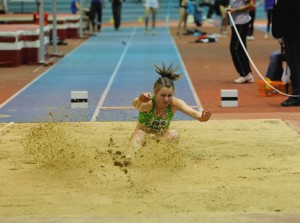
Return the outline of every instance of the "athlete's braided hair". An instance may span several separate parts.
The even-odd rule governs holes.
[[[181,73],[174,73],[178,70],[179,66],[178,66],[175,68],[173,68],[173,64],[171,64],[168,68],[163,62],[162,67],[158,67],[160,66],[154,64],[154,65],[156,69],[156,73],[158,73],[161,77],[157,79],[157,80],[154,85],[154,90],[157,91],[163,87],[167,87],[168,88],[173,87],[174,90],[174,85],[173,81],[180,79],[182,75]]]

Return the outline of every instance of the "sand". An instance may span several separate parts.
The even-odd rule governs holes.
[[[131,167],[119,167],[115,162],[122,159],[122,153],[135,126],[135,122],[57,123],[16,123],[6,127],[7,123],[0,123],[0,214],[2,221],[11,217],[50,216],[106,216],[106,222],[118,216],[138,216],[139,222],[156,216],[168,216],[169,222],[176,222],[171,217],[180,214],[180,216],[189,215],[192,223],[193,216],[201,213],[203,216],[221,213],[281,213],[300,213],[300,139],[298,134],[283,121],[275,119],[271,120],[214,120],[204,123],[193,121],[174,121],[171,126],[180,132],[181,137],[178,145],[171,145],[158,139],[148,139]]]

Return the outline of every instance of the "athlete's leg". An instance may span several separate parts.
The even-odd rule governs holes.
[[[143,141],[145,137],[146,133],[143,131],[139,129],[136,129],[133,133],[131,137],[130,136],[129,145],[125,150],[125,158],[124,163],[125,165],[129,165],[132,161],[134,159],[135,153],[139,151],[141,149]]]
[[[165,135],[166,139],[171,141],[174,142],[178,142],[179,138],[179,134],[177,130],[173,129],[169,129],[166,133]]]

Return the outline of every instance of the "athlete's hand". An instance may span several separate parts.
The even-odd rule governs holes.
[[[139,101],[142,103],[146,103],[150,101],[151,99],[151,94],[149,93],[142,93],[139,97]]]
[[[201,117],[198,119],[200,122],[205,122],[209,120],[211,116],[211,114],[212,114],[210,110],[207,111],[203,110],[202,113]]]

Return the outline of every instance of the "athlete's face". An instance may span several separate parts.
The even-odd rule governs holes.
[[[160,89],[156,92],[155,96],[157,105],[160,107],[166,107],[170,104],[174,93],[174,89],[172,87],[168,88],[166,87],[164,87]]]

